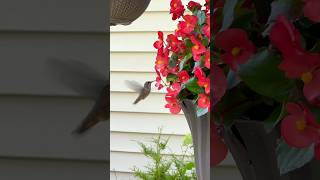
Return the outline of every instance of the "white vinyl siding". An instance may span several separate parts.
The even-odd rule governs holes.
[[[109,143],[106,137],[107,122],[101,123],[85,135],[80,137],[73,136],[72,132],[94,105],[94,100],[77,93],[64,85],[48,72],[48,59],[58,59],[62,61],[74,60],[83,62],[98,72],[106,75],[108,70],[106,53],[108,37],[106,19],[107,9],[107,2],[98,0],[87,1],[79,0],[2,0],[0,8],[0,113],[0,179],[9,180],[58,180],[68,180],[72,179],[85,180],[89,179],[102,180],[106,179],[106,172],[109,167],[108,163],[109,159]]]

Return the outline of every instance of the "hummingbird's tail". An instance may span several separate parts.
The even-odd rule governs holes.
[[[86,119],[71,133],[74,134],[78,134],[76,135],[84,134],[86,132],[99,122],[98,118],[91,118],[89,119],[90,118]]]

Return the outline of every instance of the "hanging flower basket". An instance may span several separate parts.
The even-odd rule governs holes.
[[[130,24],[139,17],[141,16],[148,6],[150,2],[150,0],[111,0],[111,9],[110,24],[113,25],[121,24],[122,25],[128,25]]]

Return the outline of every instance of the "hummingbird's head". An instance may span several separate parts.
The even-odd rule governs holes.
[[[144,87],[151,87],[151,84],[155,81],[146,81],[144,85]]]

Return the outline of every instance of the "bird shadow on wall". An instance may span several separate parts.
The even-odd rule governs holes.
[[[67,59],[48,58],[46,62],[46,69],[53,78],[64,86],[76,92],[81,96],[93,98],[95,101],[94,105],[90,111],[87,115],[73,132],[74,135],[82,135],[98,123],[102,121],[106,121],[109,120],[110,94],[109,96],[110,85],[108,80],[106,76],[96,70],[85,63],[79,60]]]

